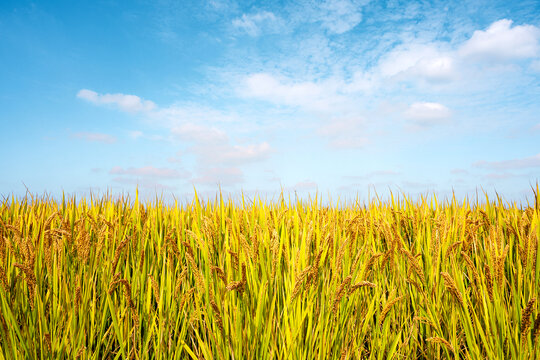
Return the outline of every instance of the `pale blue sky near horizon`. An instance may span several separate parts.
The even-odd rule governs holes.
[[[540,177],[540,1],[374,1],[340,0],[312,1],[97,1],[1,1],[0,6],[0,135],[1,162],[0,194],[22,196],[27,192],[52,194],[133,193],[136,186],[147,197],[163,193],[166,197],[189,198],[194,190],[212,197],[220,188],[228,194],[275,194],[283,190],[305,196],[317,193],[334,198],[364,198],[373,193],[401,192],[415,196],[428,193],[448,196],[454,191],[458,197],[472,196],[478,191],[497,192],[508,200],[522,201],[532,196],[531,187]]]

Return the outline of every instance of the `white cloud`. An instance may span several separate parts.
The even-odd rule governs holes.
[[[440,56],[436,57],[429,57],[420,59],[411,69],[411,73],[424,78],[429,81],[434,82],[450,81],[456,77],[457,75],[455,67],[455,60],[449,56]]]
[[[452,80],[458,75],[456,69],[456,61],[451,51],[443,50],[444,46],[442,44],[428,43],[421,44],[417,43],[407,43],[396,47],[385,55],[378,64],[376,71],[384,77],[399,77],[403,78],[414,77],[420,78],[432,82],[439,82]]]
[[[535,168],[540,167],[540,153],[533,156],[527,157],[508,160],[496,161],[480,161],[473,164],[473,166],[480,168],[504,170],[517,169]]]
[[[152,166],[148,166],[137,168],[131,167],[125,169],[119,166],[116,166],[109,171],[109,174],[116,175],[123,175],[139,177],[170,178],[168,179],[179,178],[184,178],[190,175],[186,172],[181,172],[177,170],[168,168],[157,168]]]
[[[405,116],[419,125],[430,125],[442,122],[444,120],[448,119],[451,115],[451,111],[445,106],[439,103],[429,102],[417,102],[410,105],[409,107],[405,112]]]
[[[117,141],[116,137],[107,134],[101,133],[83,132],[79,132],[72,135],[74,138],[81,139],[92,142],[99,142],[111,144]]]
[[[238,167],[250,163],[263,161],[268,158],[272,151],[271,146],[266,142],[245,145],[231,144],[230,140],[225,132],[215,127],[187,123],[172,129],[172,133],[192,145],[189,149],[189,153],[195,156],[197,164],[197,176],[194,181],[203,184],[212,184],[218,182],[224,185],[232,185],[235,181],[240,182],[244,181],[242,169]]]
[[[239,168],[235,167],[225,167],[220,166],[216,167],[208,167],[200,170],[197,177],[192,180],[196,184],[211,185],[215,185],[217,184],[225,186],[231,186],[243,182],[244,180],[243,172]]]
[[[272,75],[265,73],[256,73],[248,76],[244,79],[243,88],[239,89],[242,96],[261,99],[279,105],[283,105],[301,107],[306,110],[315,111],[331,111],[335,112],[336,106],[344,101],[343,96],[338,93],[338,87],[343,83],[330,79],[320,83],[309,81],[296,81],[288,79],[279,80]]]
[[[519,25],[511,27],[513,20],[503,19],[493,23],[485,30],[479,30],[475,31],[470,39],[463,44],[459,51],[462,56],[471,57],[489,60],[502,60],[532,58],[539,55],[540,47],[539,43],[540,37],[540,29],[532,25]]]
[[[302,82],[290,84],[283,84],[270,74],[261,73],[251,75],[246,78],[247,92],[246,94],[255,97],[266,99],[278,103],[282,103],[292,105],[299,105],[304,103],[309,98],[315,98],[320,96],[322,92],[320,87],[311,82]]]
[[[107,104],[116,105],[120,110],[132,113],[139,112],[154,110],[156,104],[151,101],[142,99],[135,95],[128,95],[119,93],[115,94],[99,94],[93,90],[83,89],[77,93],[77,97],[98,105]]]
[[[245,32],[249,35],[253,37],[259,36],[262,32],[269,33],[274,33],[279,32],[283,25],[281,20],[277,17],[271,12],[266,11],[262,11],[254,14],[244,14],[239,18],[234,19],[232,23],[234,27]]]

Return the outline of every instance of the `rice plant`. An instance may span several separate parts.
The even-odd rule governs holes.
[[[343,206],[322,204],[318,196],[308,201],[292,201],[282,196],[274,203],[262,199],[234,201],[218,196],[214,201],[204,201],[195,196],[190,204],[139,201],[138,197],[62,198],[62,202],[47,198],[5,198],[0,207],[0,358],[11,359],[510,359],[538,358],[540,326],[539,297],[539,200],[537,186],[534,205],[520,206],[506,203],[499,198],[476,202],[422,197],[414,201],[405,196]]]

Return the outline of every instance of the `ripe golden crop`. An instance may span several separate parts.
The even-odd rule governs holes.
[[[87,199],[5,199],[0,208],[0,359],[68,358],[73,359],[333,359],[427,359],[450,358],[529,359],[539,356],[540,315],[536,300],[539,296],[539,202],[524,207],[487,199],[484,204],[421,198],[415,202],[405,197],[345,206],[322,205],[318,198],[305,202],[287,202],[282,196],[278,202],[254,201],[202,201],[195,197],[192,203],[184,205],[106,197]]]

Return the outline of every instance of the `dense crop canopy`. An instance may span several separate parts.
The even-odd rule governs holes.
[[[332,359],[404,359],[466,358],[471,359],[525,359],[539,356],[540,314],[538,310],[540,258],[537,247],[540,233],[538,204],[523,207],[489,199],[477,204],[421,198],[415,202],[405,197],[361,205],[337,206],[322,205],[317,198],[306,202],[276,201],[201,201],[196,197],[190,205],[166,205],[159,200],[142,204],[136,199],[102,197],[88,200],[6,199],[0,207],[0,358],[13,359],[147,359]]]

